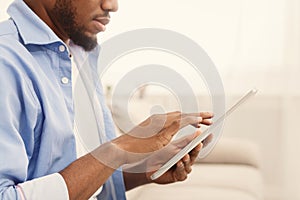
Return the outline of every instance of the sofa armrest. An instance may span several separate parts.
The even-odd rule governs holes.
[[[202,159],[197,159],[197,162],[204,163],[211,163],[218,164],[216,163],[229,164],[236,164],[247,165],[251,166],[255,168],[260,168],[260,162],[261,164],[259,150],[257,145],[252,142],[248,140],[235,138],[221,138],[216,145],[210,154],[206,157]]]

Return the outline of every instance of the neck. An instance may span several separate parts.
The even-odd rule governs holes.
[[[42,20],[47,24],[62,41],[67,42],[69,39],[68,35],[63,31],[63,29],[56,25],[52,18],[50,16],[48,10],[52,9],[54,6],[55,1],[49,1],[37,0],[39,1],[33,0],[24,0],[24,1],[31,10]]]

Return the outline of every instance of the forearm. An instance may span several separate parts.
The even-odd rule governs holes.
[[[59,173],[61,174],[65,181],[67,186],[69,195],[69,199],[87,199],[94,194],[99,187],[104,184],[109,177],[113,174],[113,172],[123,164],[124,164],[123,159],[121,154],[115,153],[115,149],[108,144],[109,148],[104,147],[107,145],[101,145],[99,148],[75,161]]]

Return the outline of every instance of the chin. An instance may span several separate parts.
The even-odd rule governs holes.
[[[92,35],[88,36],[87,34],[79,33],[73,33],[70,38],[76,45],[80,46],[86,51],[90,51],[94,49],[97,45],[98,44],[97,40],[97,36],[96,35]]]

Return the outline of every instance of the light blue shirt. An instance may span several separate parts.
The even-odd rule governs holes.
[[[75,137],[73,132],[74,120],[74,114],[72,94],[71,63],[67,47],[54,33],[51,29],[32,12],[22,0],[17,0],[8,8],[8,14],[12,17],[8,20],[0,23],[0,148],[0,199],[19,199],[16,188],[17,184],[60,171],[76,159]],[[109,185],[105,185],[99,199],[112,199],[113,195],[120,199],[125,199],[125,190],[121,171],[116,171],[112,178],[116,189],[115,194],[111,194]],[[105,105],[103,92],[100,85],[97,95],[101,103],[105,128],[105,134],[110,138],[115,137],[113,122],[109,111]],[[100,48],[96,47],[91,57],[96,71],[97,57]]]

